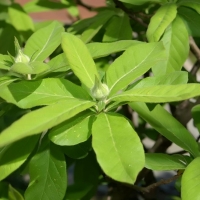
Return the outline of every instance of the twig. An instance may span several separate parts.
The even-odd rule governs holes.
[[[200,50],[196,44],[193,38],[191,37],[190,36],[189,45],[190,43],[190,48],[193,53],[197,59],[199,62],[200,60]]]
[[[120,8],[122,10],[127,14],[128,14],[129,17],[143,26],[147,28],[149,26],[145,23],[144,23],[142,19],[135,16],[136,15],[132,13],[130,9],[129,11],[129,9],[125,7],[123,3],[118,1],[119,0],[113,0],[114,4],[115,2],[116,7]]]
[[[76,3],[81,6],[85,8],[86,8],[86,9],[91,11],[92,9],[93,8],[89,6],[84,3],[80,0],[76,0]]]

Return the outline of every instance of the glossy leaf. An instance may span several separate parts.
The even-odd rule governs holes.
[[[0,96],[0,97],[4,99],[8,102],[12,103],[22,108],[29,108],[40,105],[50,105],[62,100],[64,100],[76,98],[87,99],[89,98],[87,94],[81,87],[76,85],[71,82],[64,79],[50,78],[46,78],[48,79],[44,79],[35,81],[21,81],[16,83],[12,83],[10,84],[1,91]]]
[[[167,56],[166,62],[161,66],[155,66],[152,68],[154,75],[163,75],[167,73],[172,73],[170,72],[181,70],[182,67],[189,54],[189,38],[187,30],[184,23],[181,18],[177,16],[175,20],[169,25],[164,34],[162,39],[161,40],[166,48]]]
[[[150,77],[149,77],[142,79],[135,83],[130,87],[133,88],[134,86],[135,90],[137,88],[141,88],[153,86],[160,85],[171,85],[186,84],[188,81],[188,73],[183,71],[175,71],[177,72],[170,73],[162,76]]]
[[[118,114],[111,114],[100,113],[97,117],[93,125],[92,130],[93,138],[92,142],[93,148],[97,156],[97,160],[104,172],[110,177],[115,180],[132,184],[134,183],[139,172],[143,168],[144,164],[144,151],[141,143],[139,138],[137,134],[127,120],[122,116]]]
[[[37,142],[38,142],[39,136],[32,136],[24,139],[11,144],[0,149],[0,180],[2,180],[5,178],[17,169],[26,161],[28,157],[31,153],[35,147]]]
[[[130,101],[128,102],[134,101],[145,102],[154,103],[158,103],[171,102],[185,100],[193,97],[200,96],[200,85],[198,84],[181,84],[179,85],[160,85],[152,86],[141,88],[133,88],[129,90],[116,95],[110,98],[109,100],[122,102],[123,101]]]
[[[95,82],[95,76],[99,77],[98,74],[95,64],[86,46],[85,45],[79,38],[68,33],[64,33],[62,36],[62,47],[67,58],[69,64],[71,68],[75,74],[81,81],[84,85],[85,85],[90,89],[94,86]]]
[[[129,104],[133,110],[134,110],[157,131],[169,140],[173,142],[182,148],[189,152],[194,156],[198,156],[199,154],[198,146],[194,138],[186,128],[179,122],[169,113],[165,110],[162,106],[158,105],[151,111],[148,109],[147,105],[141,102],[135,102]]]
[[[103,26],[115,13],[115,12],[111,10],[109,10],[105,11],[107,10],[100,12],[96,17],[94,22],[90,25],[87,28],[82,34],[81,36],[81,40],[85,43],[88,43],[99,31]]]
[[[181,199],[184,200],[192,199],[193,200],[199,200],[200,193],[199,189],[200,185],[200,173],[199,169],[200,163],[200,157],[198,157],[192,161],[186,169],[183,174],[181,182]]]
[[[105,57],[111,54],[126,50],[127,49],[132,46],[140,44],[142,44],[142,42],[135,40],[123,40],[119,41],[106,43],[99,43],[97,42],[89,43],[86,45],[90,53],[93,58],[93,59],[102,58],[100,57]]]
[[[28,200],[42,199],[45,200],[63,200],[66,191],[67,183],[66,164],[64,155],[59,147],[53,144],[48,142],[49,143],[44,142],[41,146],[38,152],[31,160],[29,165],[30,181],[29,185],[25,193],[25,199]]]
[[[195,11],[192,9],[184,7],[180,7],[178,10],[178,14],[181,16],[185,23],[189,33],[190,33],[191,36],[196,37],[200,37],[200,31],[199,24],[200,18],[200,14],[199,14]],[[199,6],[200,8],[200,3]]]
[[[8,11],[9,17],[11,24],[17,29],[15,30],[22,31],[32,31],[30,32],[34,31],[34,26],[33,22],[31,18],[23,9],[23,7],[22,7],[18,4],[12,4],[12,5],[8,7]]]
[[[199,119],[200,113],[200,105],[197,105],[193,107],[192,110],[192,115],[194,120],[194,124],[197,128],[200,134],[200,117]]]
[[[184,6],[189,7],[195,10],[200,14],[200,4],[199,0],[180,0],[176,3],[178,3],[178,5],[180,5]]]
[[[112,63],[106,72],[106,82],[110,89],[110,96],[111,96],[120,90],[124,89],[125,88],[132,82],[137,78],[144,74],[147,71],[153,66],[156,64],[163,62],[165,59],[165,52],[162,44],[160,43],[152,43],[148,44],[142,44],[130,47],[119,57]]]
[[[169,4],[165,4],[159,8],[151,19],[150,23],[147,30],[146,35],[149,42],[155,42],[159,41],[160,38],[163,34],[165,30],[175,18],[176,16],[177,11],[177,7],[176,4],[172,3],[167,3]]]
[[[61,41],[61,33],[65,31],[64,30],[63,25],[58,22],[54,21],[49,25],[45,27],[40,29],[33,34],[31,36],[26,43],[24,50],[24,53],[30,57],[32,62],[35,61],[43,61],[60,45]]]
[[[186,165],[180,160],[175,156],[174,155],[170,155],[158,153],[146,153],[145,156],[145,167],[152,170],[162,171],[165,170],[172,170],[185,169],[186,167]]]
[[[91,133],[92,119],[91,115],[94,114],[90,111],[85,111],[66,121],[62,123],[50,130],[49,135],[49,139],[50,137],[51,141],[58,145],[63,146],[69,146],[78,144],[85,141],[90,137]]]
[[[72,99],[70,100],[64,100],[49,106],[44,107],[35,111],[30,112],[19,119],[6,129],[0,134],[0,147],[7,145],[22,138],[33,135],[38,134],[51,128],[74,116],[80,112],[85,110],[89,108],[95,104],[94,102],[81,100],[77,99]]]
[[[106,29],[105,33],[103,37],[103,42],[112,42],[122,40],[131,40],[132,38],[132,29],[130,25],[129,18],[125,13],[121,13],[121,15],[119,16],[113,16],[109,21],[105,28]]]

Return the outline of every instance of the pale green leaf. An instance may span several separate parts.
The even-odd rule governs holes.
[[[167,73],[170,73],[174,71],[180,71],[182,67],[189,54],[189,38],[187,30],[181,18],[177,16],[175,20],[169,25],[164,34],[162,39],[161,40],[163,43],[166,49],[167,57],[166,62],[164,62],[162,66],[155,66],[152,68],[154,75],[163,75]]]
[[[90,98],[87,94],[81,87],[76,85],[69,81],[64,79],[52,78],[49,78],[40,80],[32,81],[22,81],[14,83],[9,84],[8,86],[3,88],[0,94],[0,97],[7,101],[7,102],[12,103],[22,108],[29,108],[40,105],[50,105],[62,100],[73,99],[73,98],[90,99]]]
[[[2,88],[7,86],[11,83],[17,80],[17,78],[14,78],[14,79],[10,77],[5,76],[1,77],[0,78],[0,87],[2,91]]]
[[[67,59],[64,53],[62,53],[56,56],[48,62],[49,67],[50,67],[49,71],[52,72],[68,71],[70,68],[69,63],[68,65]]]
[[[109,21],[105,28],[106,31],[105,32],[103,38],[103,42],[112,42],[122,40],[131,40],[132,38],[132,29],[130,25],[129,18],[125,13],[123,13],[119,16],[113,16]]]
[[[167,3],[169,4],[165,4],[159,8],[153,17],[151,18],[150,23],[148,27],[146,35],[149,42],[155,42],[159,41],[160,38],[163,34],[165,30],[175,18],[175,16],[176,18],[177,8],[176,4],[172,3]]]
[[[115,53],[126,50],[127,49],[132,46],[140,44],[142,44],[142,42],[135,40],[123,40],[119,41],[106,43],[101,43],[97,42],[86,44],[87,47],[90,53],[93,58],[94,59],[104,57],[109,55]]]
[[[181,182],[181,199],[184,200],[190,200],[188,199],[195,200],[199,200],[200,194],[199,188],[200,186],[200,172],[199,168],[200,164],[200,157],[198,157],[192,161],[186,169],[183,174]]]
[[[31,160],[29,165],[30,181],[29,185],[25,193],[25,199],[28,200],[33,200],[37,199],[46,200],[63,200],[63,198],[65,194],[67,186],[66,164],[64,155],[59,147],[53,144],[48,142],[46,145],[45,141],[41,146],[38,152]]]
[[[157,105],[154,109],[150,111],[145,103],[139,102],[135,102],[129,104],[133,110],[134,110],[157,131],[169,140],[173,142],[182,148],[189,152],[194,156],[198,156],[199,154],[198,146],[194,138],[186,128],[179,122],[168,112],[161,106]]]
[[[43,61],[60,45],[61,41],[61,33],[64,32],[64,29],[61,23],[54,21],[49,25],[45,27],[40,29],[33,34],[32,35],[28,40],[26,43],[24,50],[24,53],[30,57],[31,59],[31,61]]]
[[[94,114],[90,111],[85,111],[62,123],[50,130],[49,135],[49,139],[50,137],[51,141],[58,145],[62,146],[67,145],[65,146],[75,145],[85,141],[90,137],[91,133],[92,120],[91,115]]]
[[[33,22],[31,18],[24,10],[19,4],[12,4],[12,5],[8,7],[8,9],[9,19],[11,23],[15,28],[16,30],[21,31],[34,31],[34,26]]]
[[[95,21],[92,24],[88,26],[84,32],[83,32],[81,36],[81,40],[85,43],[88,43],[99,31],[106,23],[115,13],[114,11],[110,10],[106,10],[101,12],[95,17]]]
[[[144,152],[142,144],[137,134],[127,120],[122,116],[118,114],[110,114],[100,113],[97,117],[93,125],[92,130],[93,137],[92,140],[92,144],[95,152],[97,156],[97,160],[101,167],[105,173],[107,175],[113,179],[122,182],[133,184],[135,181],[139,172],[144,166]]]
[[[80,112],[85,110],[89,108],[95,104],[94,102],[81,100],[77,99],[73,99],[69,100],[65,100],[55,103],[52,105],[44,107],[34,111],[30,112],[19,119],[6,129],[0,134],[0,147],[7,145],[13,142],[28,136],[38,134],[51,128],[74,116]]]
[[[124,89],[132,82],[137,78],[144,74],[147,71],[156,64],[160,63],[160,64],[166,59],[164,47],[163,47],[162,43],[143,43],[145,44],[140,44],[129,48],[119,57],[112,63],[106,72],[106,80],[108,87],[109,85],[110,92],[110,96],[111,96],[120,90]]]
[[[134,87],[135,89],[137,88],[141,88],[153,86],[160,85],[171,85],[186,84],[188,81],[188,73],[183,71],[175,71],[175,72],[164,75],[163,76],[149,77],[142,79],[133,84],[133,86],[131,85],[129,89]]]
[[[174,155],[170,155],[159,153],[146,153],[145,156],[145,167],[152,170],[162,171],[165,170],[174,170],[185,169],[186,167],[186,165],[180,160],[175,156]]]
[[[154,103],[158,103],[171,102],[185,100],[193,97],[200,96],[200,84],[181,84],[179,85],[159,85],[141,88],[134,88],[111,97],[109,100],[122,102],[123,101],[130,101],[128,102],[134,101],[145,102]]]
[[[2,180],[5,178],[17,169],[26,161],[28,157],[31,153],[35,147],[36,144],[39,138],[39,136],[32,136],[16,142],[5,147],[1,148],[0,153],[0,180]]]
[[[6,55],[0,54],[0,69],[9,70],[10,70],[11,65],[12,67],[12,62],[13,62],[10,56]]]
[[[85,85],[90,89],[94,86],[95,82],[95,76],[99,77],[95,64],[87,48],[83,42],[77,37],[73,35],[68,33],[64,33],[62,36],[62,47],[67,58],[69,64],[71,68],[75,74],[81,81],[84,85]]]
[[[180,5],[184,6],[189,7],[195,10],[200,14],[200,1],[198,0],[180,0],[176,3],[178,3],[178,5]]]

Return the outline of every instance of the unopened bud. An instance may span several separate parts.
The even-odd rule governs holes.
[[[102,84],[96,76],[95,78],[95,84],[93,88],[91,90],[92,96],[97,100],[105,100],[106,98],[109,94],[109,89],[107,85],[106,84]]]
[[[18,62],[27,63],[30,61],[30,58],[26,55],[23,53],[21,49],[19,49],[18,52],[17,56],[15,58],[15,63],[20,63]]]

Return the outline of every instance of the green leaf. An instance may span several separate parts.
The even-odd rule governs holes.
[[[110,10],[104,10],[106,11],[102,11],[95,17],[95,21],[92,24],[88,26],[86,30],[82,33],[81,38],[81,39],[84,43],[88,43],[99,31],[106,23],[115,13],[114,11]]]
[[[32,35],[28,40],[26,43],[24,50],[24,53],[30,57],[32,62],[35,61],[43,61],[60,45],[61,41],[61,33],[64,32],[64,29],[61,23],[54,21],[49,25],[45,27],[40,29],[33,34]]]
[[[166,0],[133,0],[135,1],[131,0],[120,0],[121,2],[128,3],[134,5],[142,5],[146,3],[159,3],[166,2]]]
[[[4,55],[0,54],[0,69],[9,70],[10,70],[10,68],[12,65],[12,60],[10,56],[6,55]]]
[[[164,34],[162,39],[161,40],[163,43],[166,49],[167,55],[166,63],[165,64],[164,62],[162,66],[155,66],[152,68],[154,75],[163,75],[167,73],[170,73],[174,71],[180,71],[182,67],[189,54],[189,38],[187,30],[181,18],[177,16],[175,20],[169,25]]]
[[[43,200],[63,200],[66,191],[67,183],[66,164],[64,155],[59,147],[49,142],[44,141],[44,142],[41,146],[38,152],[31,160],[29,164],[30,182],[28,187],[25,193],[25,199],[28,200],[42,199]]]
[[[32,74],[32,70],[31,66],[27,63],[23,63],[21,62],[19,63],[15,63],[11,66],[10,70],[17,73],[24,74]]]
[[[199,200],[200,193],[199,189],[200,185],[200,173],[199,169],[200,163],[200,157],[197,157],[192,161],[186,169],[184,173],[183,174],[181,182],[181,199],[184,200],[192,199],[193,200]]]
[[[169,113],[162,107],[163,106],[157,105],[151,112],[146,105],[146,104],[139,102],[135,102],[129,104],[133,110],[134,110],[157,131],[169,140],[173,142],[182,148],[189,152],[194,156],[198,156],[199,154],[198,146],[194,138],[183,125],[179,122]]]
[[[111,54],[126,50],[127,49],[132,46],[140,44],[142,44],[142,42],[135,40],[123,40],[119,41],[106,43],[100,43],[96,42],[90,43],[86,45],[90,53],[93,58],[93,59],[102,58],[100,57],[105,57]]]
[[[49,67],[50,67],[49,71],[54,72],[67,71],[71,68],[70,67],[67,61],[66,57],[64,53],[62,53],[56,56],[48,62]]]
[[[186,84],[188,80],[188,73],[183,71],[175,71],[175,72],[164,75],[163,76],[149,77],[142,79],[135,83],[130,87],[133,88],[134,86],[135,90],[137,88],[141,88],[153,86],[160,85],[171,85]]]
[[[80,112],[85,110],[89,108],[95,104],[94,102],[81,100],[77,99],[71,99],[69,100],[65,100],[55,103],[52,105],[44,107],[35,111],[30,112],[19,119],[6,129],[0,134],[0,147],[4,146],[28,136],[38,134],[51,128],[74,116]]]
[[[76,85],[71,82],[64,79],[52,78],[46,78],[48,79],[44,79],[35,81],[22,81],[14,83],[9,84],[7,87],[3,88],[0,94],[0,97],[4,99],[8,102],[12,103],[22,108],[29,108],[40,105],[50,105],[62,100],[72,99],[75,98],[88,99],[89,97],[85,91],[79,86]]]
[[[23,196],[13,187],[10,185],[9,186],[8,196],[9,200],[24,200]]]
[[[74,179],[75,183],[73,185],[69,186],[67,191],[66,196],[64,199],[67,200],[76,199],[91,199],[91,197],[89,198],[88,196],[88,192],[89,194],[92,190],[92,196],[94,193],[98,185],[98,181],[100,173],[99,165],[98,164],[96,160],[96,157],[93,152],[90,152],[88,156],[82,159],[76,161],[74,171]]]
[[[118,114],[111,114],[100,113],[97,117],[92,128],[92,132],[93,136],[92,144],[97,157],[98,162],[105,173],[110,177],[115,180],[132,184],[134,183],[139,172],[144,166],[144,151],[141,143],[139,138],[137,134],[127,120],[122,116]]]
[[[0,149],[0,180],[2,180],[5,178],[17,169],[26,161],[28,157],[31,153],[35,147],[37,142],[38,142],[39,136],[32,136],[24,139],[11,144]]]
[[[69,146],[78,144],[85,141],[90,137],[91,133],[92,119],[93,121],[92,116],[93,112],[89,111],[85,111],[62,123],[50,130],[49,135],[49,139],[50,137],[51,141],[58,145],[63,146]]]
[[[194,124],[197,128],[200,134],[200,118],[199,120],[200,112],[200,105],[197,105],[193,107],[192,110],[192,115],[194,120]]]
[[[152,43],[148,44],[144,43],[146,44],[140,44],[129,48],[119,57],[112,63],[106,72],[106,82],[110,89],[110,96],[111,96],[120,90],[121,90],[125,88],[132,82],[137,78],[144,74],[147,71],[153,66],[156,64],[161,63],[166,59],[165,54],[165,52],[162,44],[160,43]]]
[[[185,23],[188,30],[191,36],[196,37],[200,37],[200,31],[199,24],[200,18],[200,14],[199,14],[192,9],[184,7],[180,7],[178,10],[178,13],[182,18]]]
[[[175,156],[174,155],[170,155],[159,153],[146,153],[145,156],[145,167],[152,170],[156,170],[160,171],[167,170],[172,170],[185,169],[186,167],[186,165],[180,160]]]
[[[12,4],[12,5],[8,7],[8,11],[9,17],[11,23],[15,28],[16,30],[21,31],[34,31],[34,26],[33,22],[31,18],[24,10],[19,4]]]
[[[149,42],[155,42],[159,41],[160,38],[163,34],[165,30],[175,18],[176,17],[177,9],[177,8],[176,4],[172,3],[167,3],[169,4],[165,4],[159,8],[153,17],[151,18],[150,23],[148,27],[146,35]]]
[[[119,14],[121,15],[119,16],[113,16],[109,21],[105,28],[106,29],[105,33],[103,37],[103,42],[112,42],[122,40],[131,40],[132,38],[132,29],[130,25],[129,18],[124,12]]]
[[[62,150],[64,153],[66,155],[71,158],[76,159],[81,159],[87,156],[89,151],[91,148],[91,139],[90,139],[86,141],[78,144],[77,145],[69,146],[62,146]]]
[[[64,9],[66,8],[66,4],[64,4],[60,2],[47,1],[35,0],[31,0],[33,1],[29,1],[23,6],[26,11],[26,12],[30,13],[35,12],[40,12],[49,11],[53,10]]]
[[[196,10],[196,13],[197,11],[200,15],[200,4],[199,0],[180,0],[176,3],[178,3],[178,5],[180,5],[192,8],[192,9]]]
[[[81,81],[84,85],[85,85],[90,89],[94,86],[95,82],[95,76],[99,77],[95,64],[87,48],[83,42],[77,37],[73,35],[68,33],[64,33],[62,36],[62,47],[67,58],[69,64],[71,68],[75,74]]]
[[[127,101],[131,102],[132,101],[136,101],[154,103],[161,103],[178,101],[185,100],[190,98],[195,97],[200,95],[200,84],[182,84],[178,85],[160,85],[152,86],[141,88],[133,88],[120,94],[111,97],[109,100],[122,102],[123,101]]]
[[[5,77],[0,77],[0,88],[2,89],[4,87],[8,86],[8,85],[18,79],[16,78],[14,79],[10,77],[4,76]]]

